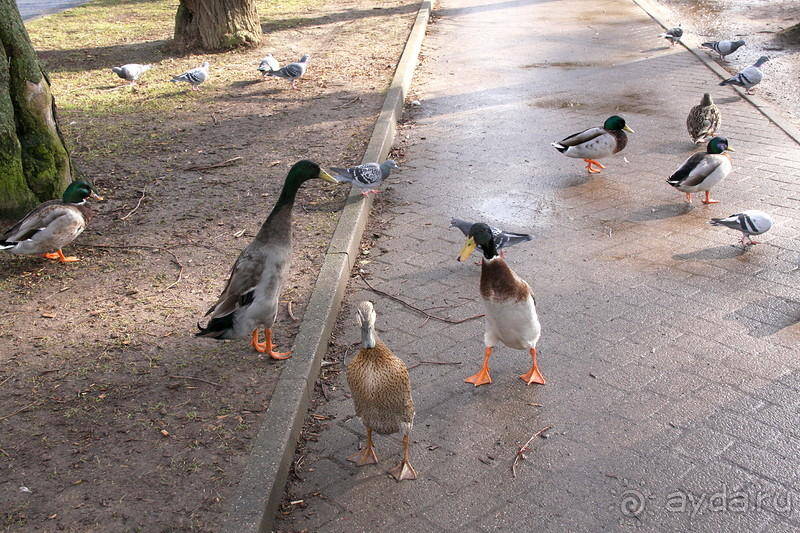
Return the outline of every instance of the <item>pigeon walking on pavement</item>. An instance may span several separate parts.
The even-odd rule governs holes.
[[[361,189],[360,195],[368,196],[370,192],[376,194],[379,192],[371,187],[378,185],[390,175],[391,170],[398,167],[394,160],[389,159],[379,165],[378,163],[367,163],[347,168],[330,168],[335,173],[334,178],[341,182],[349,182]]]
[[[714,218],[708,223],[715,226],[724,226],[742,232],[742,237],[739,242],[745,250],[750,245],[760,244],[759,240],[754,242],[750,236],[763,234],[771,228],[774,222],[770,215],[760,210],[747,210],[742,212],[734,214],[724,218]]]
[[[280,70],[280,63],[276,60],[272,54],[267,54],[261,61],[257,70],[262,73],[262,79],[266,79],[270,73],[275,71]]]
[[[713,102],[709,93],[705,93],[699,105],[695,106],[691,109],[686,121],[687,130],[694,143],[702,143],[715,136],[719,130],[721,123],[721,113],[719,109]]]
[[[722,60],[728,55],[732,54],[741,47],[745,45],[745,40],[739,40],[735,41],[727,40],[722,41],[715,41],[702,43],[701,46],[705,47],[717,52],[720,56]]]
[[[119,67],[112,67],[111,71],[123,79],[124,79],[134,85],[135,83],[143,73],[152,68],[151,64],[144,65],[133,63],[131,64],[126,64]]]
[[[680,24],[676,27],[670,28],[665,32],[659,35],[659,37],[663,37],[669,41],[671,46],[675,46],[678,42],[679,43],[683,35],[682,25]]]
[[[204,61],[200,67],[197,67],[172,78],[170,82],[186,82],[190,84],[192,90],[199,90],[199,85],[203,83],[208,79],[209,73],[209,67],[210,63],[208,61]]]
[[[756,63],[745,68],[732,77],[720,83],[721,86],[730,85],[740,86],[745,88],[745,94],[752,94],[752,88],[762,81],[763,75],[760,67],[770,59],[766,56],[761,56]]]
[[[267,73],[268,76],[272,76],[281,77],[285,79],[290,80],[292,88],[296,88],[295,83],[305,74],[310,56],[306,54],[297,62],[291,63],[277,70],[273,70]]]

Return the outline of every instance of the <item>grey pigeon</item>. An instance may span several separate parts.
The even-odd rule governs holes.
[[[756,85],[762,81],[763,74],[760,68],[769,58],[766,56],[761,56],[756,63],[745,68],[732,77],[720,83],[721,86],[730,85],[737,85],[745,88],[745,94],[752,94],[751,89]]]
[[[722,58],[733,53],[741,47],[745,45],[745,40],[740,40],[734,41],[726,40],[722,41],[704,42],[701,46],[705,47],[717,52],[720,56]]]
[[[261,61],[257,70],[262,73],[262,79],[266,79],[266,78],[270,72],[280,70],[280,63],[276,60],[272,54],[267,54]]]
[[[681,38],[683,35],[682,25],[680,23],[679,26],[668,29],[667,31],[658,36],[666,39],[670,42],[671,46],[673,46],[680,42]]]
[[[291,63],[277,70],[274,70],[267,73],[268,76],[275,76],[284,78],[291,81],[292,88],[296,88],[295,85],[296,81],[300,79],[305,73],[307,68],[307,64],[310,57],[307,53],[297,62]]]
[[[152,68],[151,64],[144,65],[135,63],[133,64],[126,64],[119,67],[112,67],[111,71],[119,76],[119,77],[128,81],[133,85],[143,73]]]
[[[209,75],[209,61],[204,61],[200,67],[197,67],[172,78],[170,82],[186,82],[190,84],[192,90],[199,90],[198,86],[207,80]]]
[[[748,210],[734,214],[724,218],[713,218],[709,223],[715,226],[724,226],[742,232],[742,237],[739,242],[744,249],[749,245],[754,245],[759,243],[759,241],[753,241],[750,236],[763,234],[771,228],[774,222],[770,215],[760,210]]]
[[[721,124],[721,113],[719,109],[713,102],[709,93],[705,93],[699,105],[695,106],[691,109],[686,121],[687,130],[694,143],[702,143],[715,136],[719,129]]]
[[[496,250],[500,251],[504,248],[509,247],[522,242],[526,242],[533,239],[532,235],[518,233],[508,232],[489,225],[493,238]],[[470,228],[473,226],[473,223],[457,218],[452,217],[450,227],[457,227],[465,236],[469,237]]]
[[[378,191],[371,188],[378,185],[390,175],[391,170],[398,167],[394,160],[389,159],[379,165],[376,163],[368,163],[346,168],[330,168],[335,173],[334,178],[340,182],[349,182],[363,190],[360,194],[366,196],[371,192],[377,195]]]

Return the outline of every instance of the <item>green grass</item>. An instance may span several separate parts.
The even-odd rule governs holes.
[[[143,125],[159,122],[165,117],[187,115],[214,97],[215,92],[234,82],[253,81],[255,64],[261,51],[252,49],[242,49],[213,54],[179,55],[171,45],[178,2],[174,0],[97,0],[87,4],[33,21],[26,26],[32,42],[51,80],[53,93],[60,112],[60,122],[67,135],[70,149],[87,162],[106,159],[123,150],[132,154],[145,153],[153,140],[153,134],[142,131]],[[263,1],[257,3],[262,27],[268,32],[301,24],[308,20],[301,15],[322,2],[315,0]],[[204,59],[211,61],[211,77],[200,94],[188,91],[187,85],[168,82],[173,76],[200,65]],[[152,63],[154,68],[143,75],[138,86],[128,86],[109,69],[125,63]]]

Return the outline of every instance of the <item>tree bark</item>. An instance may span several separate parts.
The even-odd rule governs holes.
[[[220,51],[238,47],[253,47],[260,44],[262,33],[255,0],[181,0],[176,14],[174,36],[176,46],[181,50],[200,49],[207,51]]]
[[[63,191],[72,180],[72,170],[70,158],[58,126],[55,103],[50,90],[50,83],[39,61],[20,16],[15,0],[0,0],[0,95],[0,215],[14,217],[27,211],[42,201],[60,197]]]

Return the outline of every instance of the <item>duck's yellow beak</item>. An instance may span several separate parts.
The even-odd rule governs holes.
[[[735,151],[732,147],[728,146],[729,147],[726,147],[725,151],[728,151],[735,152]]]
[[[320,168],[320,172],[318,177],[326,181],[332,182],[335,183],[340,183],[336,179],[324,170]]]
[[[473,237],[469,237],[465,245],[456,259],[459,261],[463,261],[467,259],[472,252],[476,247],[477,245]]]
[[[634,129],[633,131],[628,125],[625,125],[622,129],[627,132],[630,133],[634,133]]]
[[[104,199],[104,198],[98,195],[96,192],[92,191],[90,195],[90,197],[91,197],[99,201],[105,200]]]

